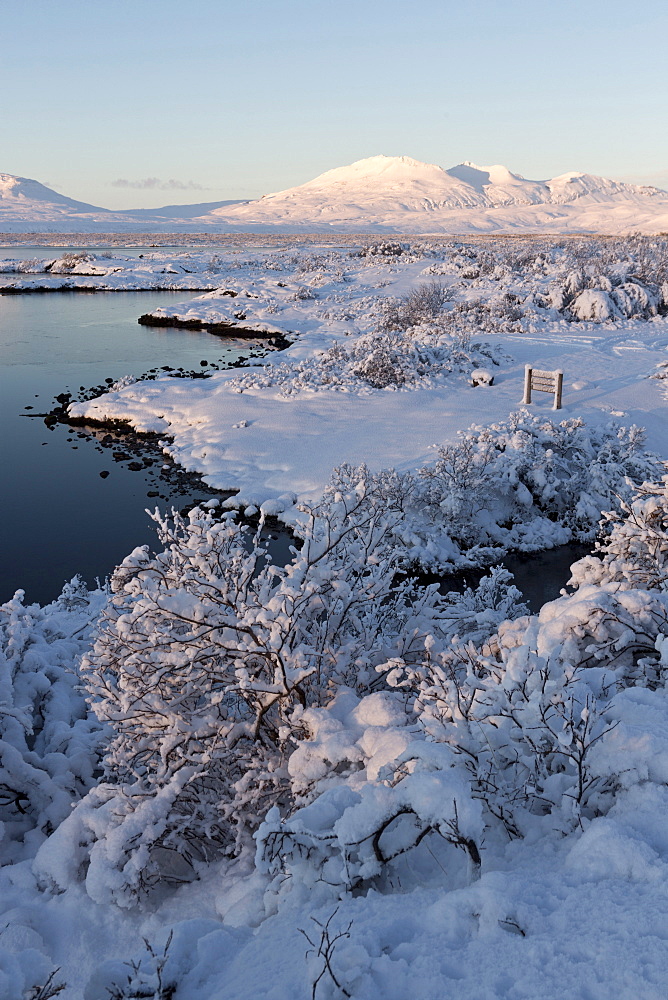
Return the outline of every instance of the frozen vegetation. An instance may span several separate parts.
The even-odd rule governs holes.
[[[194,381],[133,373],[100,398],[74,403],[72,414],[159,431],[174,458],[237,496],[182,515],[156,512],[157,549],[137,548],[117,567],[104,589],[91,593],[76,579],[50,607],[25,606],[20,593],[0,610],[0,996],[9,1000],[247,1000],[406,999],[664,998],[668,981],[665,937],[668,924],[668,505],[666,385],[668,246],[660,239],[368,245],[362,251],[276,250],[216,257],[216,289],[170,312],[170,317],[285,334],[292,346],[252,364]],[[570,591],[531,616],[500,559],[508,550],[535,551],[571,540],[590,541],[595,553],[573,565]],[[540,392],[530,407],[520,407],[524,364],[565,371],[563,412]],[[276,515],[291,525],[297,540],[286,565],[274,566],[258,525]],[[450,571],[472,566],[485,570],[478,587],[443,595],[414,570]],[[168,268],[197,259],[200,274],[210,275],[211,253],[153,254]],[[125,261],[125,282],[146,280]],[[108,273],[85,279],[104,289]]]

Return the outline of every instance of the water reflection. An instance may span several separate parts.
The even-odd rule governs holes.
[[[9,599],[17,588],[25,589],[28,600],[44,603],[57,597],[64,582],[80,571],[89,584],[104,577],[134,546],[157,541],[145,507],[189,504],[210,498],[212,491],[194,483],[164,458],[157,443],[153,452],[129,451],[126,443],[59,424],[47,424],[37,415],[50,409],[55,395],[90,386],[164,366],[203,371],[202,361],[231,363],[240,356],[249,356],[250,345],[238,341],[232,346],[208,332],[138,326],[138,314],[189,296],[179,293],[116,293],[58,296],[0,296],[0,417],[4,431],[0,438],[0,496],[3,514],[0,524],[0,602]]]

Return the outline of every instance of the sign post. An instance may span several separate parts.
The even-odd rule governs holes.
[[[555,371],[546,371],[534,369],[529,365],[525,365],[524,391],[523,404],[528,405],[532,400],[532,391],[541,391],[554,393],[554,401],[553,408],[556,410],[561,408],[562,402],[563,372],[559,370]]]

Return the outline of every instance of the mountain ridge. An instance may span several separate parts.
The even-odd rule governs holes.
[[[668,191],[573,171],[542,181],[530,180],[500,164],[482,166],[467,160],[448,169],[408,157],[380,154],[327,170],[308,182],[249,201],[232,200],[148,209],[108,210],[60,195],[36,180],[0,173],[0,232],[37,232],[36,224],[45,232],[132,232],[169,230],[187,232],[379,232],[411,234],[505,232],[621,232],[631,230],[656,232],[668,229]]]

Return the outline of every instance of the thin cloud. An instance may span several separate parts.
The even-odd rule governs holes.
[[[119,178],[111,182],[111,186],[128,189],[172,191],[184,191],[193,190],[200,191],[211,190],[191,180],[186,181],[175,179],[170,179],[166,180],[154,177],[150,177],[145,179],[135,180],[131,180],[124,178]]]
[[[664,189],[668,188],[668,170],[660,170],[653,173],[639,173],[626,175],[620,179],[630,183],[654,186]]]

